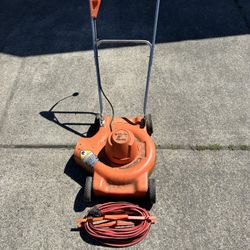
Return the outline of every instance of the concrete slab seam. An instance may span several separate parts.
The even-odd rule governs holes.
[[[250,151],[250,145],[242,144],[235,145],[231,144],[230,145],[210,144],[204,145],[198,144],[194,145],[190,145],[164,144],[158,145],[160,144],[156,145],[156,150],[182,150],[203,151]],[[25,144],[0,144],[0,149],[68,149],[72,150],[76,144]]]

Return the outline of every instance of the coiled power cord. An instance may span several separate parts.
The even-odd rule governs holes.
[[[100,204],[93,207],[83,219],[78,219],[78,228],[82,229],[100,243],[107,246],[114,247],[126,247],[134,245],[138,243],[144,239],[147,235],[150,229],[151,225],[155,223],[156,218],[150,214],[147,210],[137,205],[131,203],[125,202],[107,202],[109,203]]]

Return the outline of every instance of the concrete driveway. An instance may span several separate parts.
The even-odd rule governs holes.
[[[154,173],[157,183],[158,200],[151,211],[158,219],[146,240],[132,249],[249,249],[250,241],[250,44],[250,1],[239,0],[179,1],[162,1],[158,35],[150,90],[149,109],[154,121],[154,138],[157,148],[157,163]],[[1,167],[0,176],[0,236],[1,249],[103,249],[86,236],[70,230],[75,227],[75,219],[83,215],[86,207],[82,199],[82,189],[86,175],[72,160],[73,146],[79,137],[87,134],[98,108],[98,101],[88,13],[88,1],[47,1],[16,0],[9,2],[3,0],[0,4],[0,139]],[[141,115],[148,51],[144,46],[131,47],[109,47],[100,51],[100,62],[104,89],[114,106],[116,115]],[[154,2],[130,1],[104,1],[100,15],[100,36],[108,38],[147,38],[152,30],[152,18]],[[53,104],[75,92],[79,92],[78,96],[64,99],[49,112]],[[110,113],[109,106],[105,103],[106,113]]]

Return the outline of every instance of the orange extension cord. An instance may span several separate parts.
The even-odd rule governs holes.
[[[151,224],[155,223],[156,218],[153,216],[151,216],[147,210],[136,205],[131,203],[125,202],[107,202],[109,203],[100,204],[93,207],[83,219],[77,219],[78,227],[83,229],[100,243],[107,246],[116,247],[126,247],[134,245],[138,243],[144,239],[147,235],[150,229]]]

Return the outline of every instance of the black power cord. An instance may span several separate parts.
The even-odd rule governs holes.
[[[114,119],[115,111],[114,113],[114,108],[111,102],[105,93],[102,87],[102,84],[100,87],[101,92],[106,100],[109,104],[111,109],[112,116],[110,117],[112,117],[110,123],[110,130],[112,133],[112,123]]]

